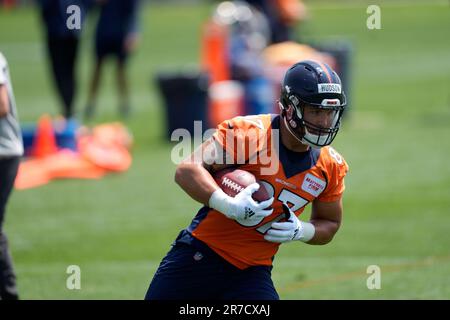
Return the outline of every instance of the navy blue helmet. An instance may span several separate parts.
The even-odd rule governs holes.
[[[282,84],[280,100],[281,115],[285,119],[288,130],[299,140],[303,143],[315,148],[319,148],[331,144],[335,137],[340,127],[341,117],[347,103],[345,94],[342,88],[341,80],[335,71],[330,68],[327,64],[314,61],[305,60],[295,64],[286,73]],[[324,127],[319,126],[305,119],[304,114],[305,107],[317,108],[323,110],[329,110],[330,118],[330,126]],[[285,118],[288,113],[290,119]]]

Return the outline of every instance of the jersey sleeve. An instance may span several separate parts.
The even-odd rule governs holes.
[[[266,119],[255,116],[249,116],[245,117],[237,117],[223,122],[219,124],[216,131],[213,135],[213,138],[218,145],[224,152],[224,157],[229,164],[232,159],[232,164],[244,164],[257,153],[263,144],[263,137],[265,137],[266,127],[267,123]]]
[[[325,189],[319,196],[317,199],[324,202],[333,202],[339,200],[344,192],[345,186],[344,178],[348,172],[349,167],[345,159],[332,148],[328,146],[327,150],[322,151],[327,155],[324,157],[325,166],[326,170],[325,171],[327,178],[327,185]]]

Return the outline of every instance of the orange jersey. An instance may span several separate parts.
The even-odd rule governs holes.
[[[229,219],[221,213],[208,207],[203,207],[193,220],[188,229],[194,237],[202,241],[226,260],[240,269],[258,265],[271,265],[280,244],[266,241],[264,235],[272,223],[284,219],[282,203],[286,202],[298,217],[303,211],[306,205],[316,199],[325,202],[333,202],[340,199],[344,191],[344,177],[348,170],[348,166],[344,159],[332,147],[324,147],[320,149],[313,149],[300,153],[291,151],[284,147],[279,138],[280,116],[266,115],[239,117],[221,123],[213,136],[218,145],[222,148],[229,161],[233,161],[239,169],[251,172],[266,188],[275,198],[272,206],[274,210],[271,215],[260,220],[250,222]]]

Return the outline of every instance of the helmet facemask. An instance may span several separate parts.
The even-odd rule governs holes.
[[[282,107],[286,126],[293,136],[302,143],[314,148],[320,148],[331,144],[339,131],[341,118],[345,105],[345,100],[342,104],[338,99],[323,99],[322,104],[309,104],[300,100],[294,95],[290,95],[289,98],[280,103]],[[318,124],[312,115],[317,114],[319,109],[323,113],[317,116],[322,123]],[[326,127],[321,126],[325,121]]]

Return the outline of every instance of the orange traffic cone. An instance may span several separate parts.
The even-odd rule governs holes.
[[[210,83],[228,80],[230,79],[230,70],[228,54],[229,48],[228,27],[212,21],[209,21],[203,25],[201,38],[201,61],[202,69],[210,74]]]
[[[36,157],[43,157],[49,155],[54,154],[58,151],[58,147],[57,147],[55,134],[53,129],[52,120],[49,115],[42,115],[38,121],[38,125],[37,125],[35,138],[33,144],[32,155]]]

